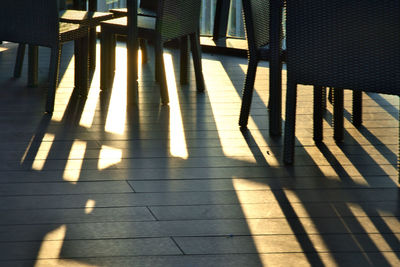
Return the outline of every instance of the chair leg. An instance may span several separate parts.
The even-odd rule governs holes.
[[[355,127],[357,127],[361,126],[362,122],[362,91],[355,90],[353,91],[352,108],[352,122]]]
[[[323,92],[322,99],[322,113],[325,114],[326,112],[327,104],[326,91],[327,93],[326,88],[327,87],[322,87],[322,94]]]
[[[49,86],[47,94],[46,111],[46,112],[51,114],[54,110],[55,93],[58,85],[59,68],[59,64],[61,55],[61,47],[57,46],[52,48],[51,49],[50,65],[49,70]]]
[[[400,184],[400,129],[399,131],[399,141],[398,156],[398,181]],[[400,110],[399,112],[399,122],[400,120]],[[399,105],[400,103],[400,96],[399,98]]]
[[[270,66],[269,73],[270,77],[269,88],[269,99],[268,103],[269,113],[269,131],[270,135],[279,136],[281,135],[282,127],[282,78],[281,74],[282,66],[282,59],[281,55],[282,49],[282,27],[283,1],[273,1],[269,4],[271,8],[270,19],[271,24],[269,29],[270,41]]]
[[[190,40],[192,55],[194,66],[195,75],[197,91],[200,92],[204,92],[205,90],[204,76],[203,75],[201,57],[200,38],[198,32],[197,32],[190,35]]]
[[[322,142],[323,138],[323,119],[324,101],[326,93],[325,92],[325,87],[319,86],[314,86],[314,93],[313,104],[314,108],[313,113],[313,138],[316,143]]]
[[[95,70],[96,64],[96,42],[97,44],[96,37],[96,28],[93,28],[89,29],[89,69],[91,72]],[[92,2],[94,1],[90,1],[88,2]]]
[[[30,45],[28,45],[29,52],[28,53],[28,86],[31,87],[36,87],[38,83],[38,46]]]
[[[333,88],[331,87],[329,87],[328,96],[328,100],[332,105],[333,99]]]
[[[185,36],[180,39],[180,84],[188,84],[189,76],[189,57],[188,40],[187,36]]]
[[[115,46],[113,46],[113,34],[103,27],[102,27],[101,31],[102,31],[101,37],[100,54],[100,89],[104,91],[108,90],[111,86],[115,67],[115,63],[113,60],[113,56],[115,59]]]
[[[18,78],[21,76],[23,64],[24,57],[25,51],[25,44],[19,44],[18,47],[16,60],[14,70],[14,78]]]
[[[280,136],[282,129],[282,117],[281,119],[282,111],[282,75],[281,77],[282,61],[279,55],[275,55],[276,51],[272,47],[270,51],[275,51],[273,54],[271,53],[270,67],[269,72],[270,70],[269,97],[268,107],[269,109],[269,134],[276,136]]]
[[[163,55],[163,49],[162,44],[160,41],[156,41],[155,43],[156,73],[156,77],[158,77],[158,81],[159,83],[161,100],[162,104],[167,105],[169,102],[169,98],[167,85],[167,81],[165,71]]]
[[[89,35],[80,39],[75,42],[76,47],[75,48],[75,73],[75,77],[77,78],[75,81],[75,86],[80,96],[86,97],[88,93],[89,77]]]
[[[294,160],[295,135],[295,128],[297,97],[297,85],[288,79],[287,84],[286,107],[285,127],[284,142],[284,160],[283,158],[285,164],[292,164]]]
[[[333,100],[332,98],[333,104],[333,121],[334,133],[333,137],[336,142],[341,142],[343,141],[344,131],[344,123],[343,112],[344,106],[343,89],[339,88],[333,88]]]
[[[248,123],[248,119],[250,111],[254,86],[255,79],[258,61],[255,57],[249,57],[247,73],[246,74],[245,82],[242,94],[242,102],[239,121],[239,126],[243,128],[246,128]]]

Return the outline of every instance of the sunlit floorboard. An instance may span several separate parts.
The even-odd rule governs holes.
[[[154,79],[154,68],[151,48],[149,63],[140,65],[139,106],[126,106],[126,51],[123,43],[117,46],[117,64],[113,88],[108,93],[99,90],[99,59],[87,99],[77,97],[73,90],[74,66],[70,44],[64,47],[61,63],[60,80],[53,117],[42,114],[44,110],[49,53],[46,49],[40,49],[39,88],[26,88],[26,62],[21,79],[11,79],[16,49],[16,44],[4,43],[0,49],[0,266],[329,266],[400,266],[400,207],[396,165],[398,152],[398,118],[399,102],[397,97],[364,93],[364,126],[358,129],[351,125],[351,91],[345,91],[345,141],[339,145],[333,141],[331,124],[332,108],[328,103],[324,123],[324,146],[316,147],[312,139],[312,89],[304,86],[299,87],[295,164],[290,167],[282,165],[282,138],[268,136],[268,62],[261,62],[258,70],[248,132],[241,132],[237,126],[247,61],[243,58],[203,54],[203,63],[206,93],[196,93],[194,74],[191,68],[189,85],[180,85],[177,51],[167,49],[165,54],[171,102],[169,106],[160,105],[159,88]]]

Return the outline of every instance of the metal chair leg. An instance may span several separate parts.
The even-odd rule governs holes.
[[[256,58],[249,58],[248,67],[246,75],[245,82],[242,94],[242,102],[239,120],[239,126],[245,128],[247,127],[249,114],[250,112],[251,105],[255,79],[257,67],[258,62]]]
[[[205,88],[204,78],[202,68],[201,55],[200,40],[199,35],[198,33],[194,33],[190,35],[190,40],[192,55],[194,66],[195,75],[197,91],[200,92],[204,92]]]
[[[14,78],[19,78],[21,75],[22,71],[23,63],[25,52],[25,44],[19,44],[18,47],[16,60],[14,68]]]
[[[294,160],[295,136],[295,128],[297,97],[297,85],[289,80],[288,79],[287,85],[286,108],[285,132],[284,137],[284,160],[283,158],[285,164],[292,164]]]
[[[165,71],[163,55],[163,49],[162,44],[160,41],[156,41],[155,48],[156,65],[156,69],[157,73],[156,72],[156,77],[158,77],[158,81],[159,83],[161,100],[162,104],[167,105],[169,102],[169,97],[168,92],[167,81]]]
[[[36,87],[38,83],[38,46],[32,45],[28,45],[29,52],[28,53],[28,86],[31,87]]]
[[[188,84],[189,76],[189,55],[188,44],[188,40],[187,36],[185,36],[180,39],[180,84]]]
[[[323,138],[323,114],[324,106],[323,99],[325,99],[325,87],[319,86],[314,86],[314,95],[313,104],[314,108],[313,113],[313,138],[316,143],[321,142],[322,142]]]
[[[362,91],[355,90],[353,91],[352,108],[352,122],[355,127],[357,127],[361,126],[362,122]]]
[[[333,109],[334,107],[333,116],[333,123],[334,133],[333,137],[336,142],[341,142],[343,141],[344,133],[344,121],[343,112],[344,106],[343,89],[339,88],[333,88]]]
[[[53,113],[54,109],[55,95],[58,84],[59,69],[59,65],[61,54],[61,49],[60,45],[57,46],[52,48],[51,51],[50,65],[49,72],[49,80],[50,80],[47,94],[46,111],[48,113]]]

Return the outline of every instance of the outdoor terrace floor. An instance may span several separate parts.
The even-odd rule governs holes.
[[[296,156],[294,165],[289,167],[282,164],[282,138],[271,138],[268,133],[268,62],[262,62],[258,69],[249,129],[245,134],[239,130],[238,123],[242,89],[247,63],[245,58],[203,54],[203,64],[206,87],[206,93],[196,93],[193,70],[190,85],[179,86],[177,51],[169,50],[173,55],[173,65],[167,54],[166,63],[176,68],[168,68],[171,105],[161,107],[158,87],[154,80],[153,60],[141,66],[138,107],[126,107],[126,48],[120,43],[117,50],[117,68],[113,91],[109,93],[99,91],[99,63],[93,78],[88,98],[83,100],[72,93],[74,73],[71,44],[64,47],[61,63],[60,83],[53,116],[44,115],[46,83],[50,51],[40,49],[39,88],[27,88],[26,63],[22,78],[12,79],[17,44],[4,43],[0,50],[0,266],[308,266],[400,266],[400,195],[396,165],[397,161],[399,124],[398,117],[399,101],[397,97],[364,93],[364,124],[359,130],[350,124],[351,100],[350,92],[345,93],[345,141],[336,145],[332,138],[331,117],[332,107],[328,102],[324,132],[324,145],[317,148],[312,139],[312,89],[300,86],[298,105]]]

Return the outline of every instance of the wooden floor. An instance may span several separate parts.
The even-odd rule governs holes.
[[[0,266],[310,266],[400,266],[400,193],[396,166],[398,149],[398,97],[364,94],[364,123],[360,130],[350,124],[351,110],[350,92],[346,92],[345,143],[337,144],[332,140],[331,107],[329,103],[324,124],[324,146],[316,147],[312,140],[312,92],[309,87],[300,87],[299,92],[295,165],[288,167],[282,164],[282,138],[271,138],[268,133],[268,62],[262,62],[258,70],[249,129],[243,133],[238,128],[238,117],[247,59],[243,58],[205,54],[202,61],[207,89],[205,93],[196,93],[193,70],[190,85],[180,86],[176,50],[165,54],[171,102],[169,106],[161,106],[158,86],[154,81],[153,60],[141,66],[138,107],[126,106],[126,51],[122,43],[117,49],[118,64],[113,90],[108,93],[99,91],[99,65],[94,75],[88,99],[76,97],[73,91],[73,73],[72,46],[64,47],[55,110],[52,117],[43,114],[49,58],[49,50],[40,49],[39,88],[26,88],[26,64],[21,79],[12,79],[16,44],[4,43],[0,50]]]

